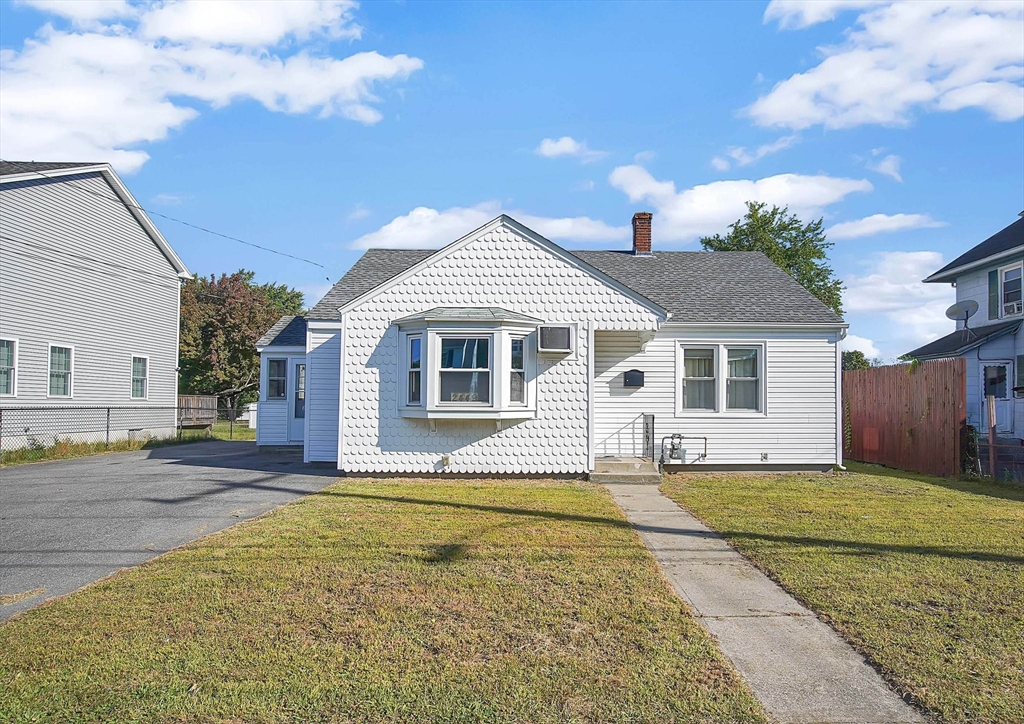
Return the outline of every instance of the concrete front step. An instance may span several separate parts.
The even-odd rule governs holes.
[[[657,466],[653,461],[643,458],[600,458],[595,461],[595,469],[589,474],[589,479],[594,482],[609,484],[660,484],[661,476]]]
[[[607,473],[591,472],[588,477],[590,481],[602,484],[618,484],[651,485],[659,485],[661,481],[661,476],[656,473]]]

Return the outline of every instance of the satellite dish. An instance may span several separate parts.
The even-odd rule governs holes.
[[[979,308],[978,302],[972,300],[964,300],[951,305],[946,311],[947,318],[954,320],[959,320],[963,319],[966,325],[967,320],[977,312]]]

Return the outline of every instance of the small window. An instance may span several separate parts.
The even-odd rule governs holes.
[[[0,340],[0,395],[7,395],[14,396],[16,388],[16,342],[13,340]]]
[[[408,337],[408,379],[407,404],[417,406],[422,405],[422,336]]]
[[[1022,311],[1022,271],[1021,267],[1013,267],[1002,271],[1002,312],[1003,316],[1021,315]]]
[[[268,376],[267,399],[285,399],[287,396],[287,359],[270,359],[268,362]]]
[[[1008,397],[1007,392],[1007,367],[1004,364],[984,367],[984,396],[993,396],[998,399],[1005,399]]]
[[[759,361],[759,348],[729,348],[727,352],[728,366],[726,384],[726,409],[731,410],[741,410],[760,411]]]
[[[481,338],[441,338],[441,357],[439,375],[439,403],[490,403],[490,337]]]
[[[511,338],[510,391],[510,402],[517,404],[526,404],[525,358],[525,338]]]
[[[134,399],[143,399],[147,398],[148,392],[148,358],[144,357],[132,356],[132,368],[131,397]]]
[[[683,352],[684,368],[684,374],[682,382],[682,405],[684,409],[697,410],[715,410],[715,348],[685,348]]]
[[[72,397],[73,349],[68,347],[49,346],[49,395],[56,397]]]
[[[305,403],[305,375],[306,367],[305,363],[295,364],[295,387],[294,410],[294,417],[297,419],[304,419],[306,406]]]

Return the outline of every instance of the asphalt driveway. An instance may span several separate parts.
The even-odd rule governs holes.
[[[225,528],[333,483],[338,473],[332,466],[302,464],[300,452],[258,452],[254,443],[212,441],[150,450],[4,468],[0,470],[0,594],[6,596],[41,590],[27,599],[0,606],[0,622],[51,597],[68,593],[124,567],[134,566],[199,537]]]

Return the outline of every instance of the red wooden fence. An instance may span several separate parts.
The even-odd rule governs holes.
[[[916,365],[895,365],[843,372],[844,440],[845,457],[858,461],[877,463],[898,469],[943,476],[954,476],[960,473],[960,430],[966,423],[966,364],[963,358],[924,362]]]

